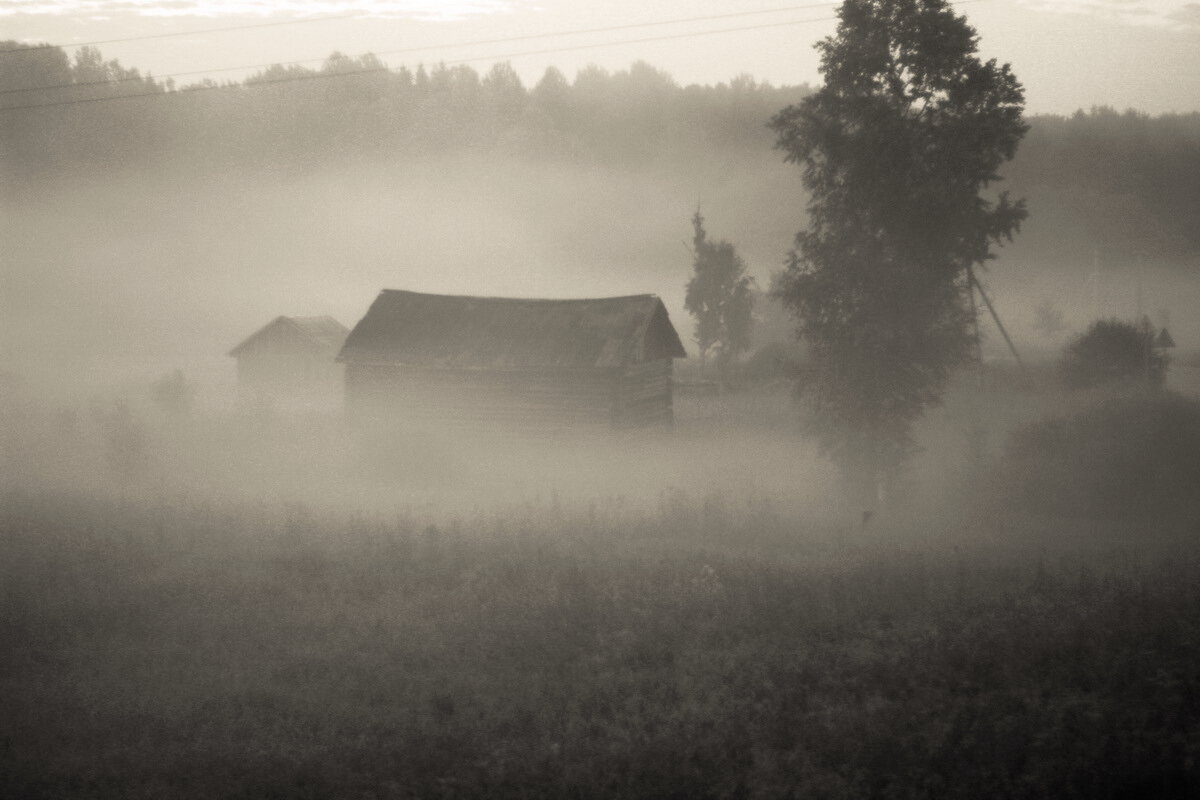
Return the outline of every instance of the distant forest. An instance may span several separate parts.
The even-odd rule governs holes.
[[[481,73],[466,65],[387,68],[372,54],[356,58],[334,53],[319,69],[273,66],[239,83],[174,85],[105,59],[97,48],[83,47],[71,58],[61,48],[28,46],[9,41],[0,48],[22,50],[0,58],[0,176],[9,186],[96,171],[257,169],[285,176],[381,160],[399,164],[432,156],[462,154],[680,174],[714,160],[743,167],[751,178],[765,169],[786,169],[765,124],[776,111],[806,95],[808,86],[777,87],[742,76],[714,86],[680,86],[669,75],[642,61],[616,73],[589,66],[571,79],[551,67],[534,86],[526,86],[507,62]],[[1098,108],[1068,116],[1035,116],[1016,160],[1005,168],[1003,188],[1030,199],[1031,210],[1049,222],[1041,231],[1069,230],[1075,259],[1084,240],[1111,254],[1193,264],[1200,249],[1200,113],[1152,117],[1136,112]],[[1046,240],[1038,249],[1053,256],[1055,243]],[[56,104],[44,109],[17,108],[47,103]]]

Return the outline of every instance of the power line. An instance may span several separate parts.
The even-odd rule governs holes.
[[[377,56],[403,55],[434,50],[508,43],[563,36],[610,32],[649,27],[742,17],[826,7],[839,4],[840,0],[827,0],[824,2],[760,10],[681,18],[651,22],[627,24],[536,34],[415,47],[379,52]],[[107,80],[10,89],[0,91],[0,96],[29,92],[112,84],[143,80],[140,76]],[[268,63],[194,70],[171,73],[157,76],[158,80],[205,74],[269,68],[281,62]],[[326,56],[293,60],[285,62],[288,66],[325,61]]]
[[[309,80],[349,77],[363,75],[396,72],[391,67],[380,67],[329,73],[315,73],[230,85],[207,85],[169,92],[163,90],[104,97],[85,98],[34,104],[0,107],[0,112],[114,101],[144,97],[186,95],[194,92],[233,88],[257,88],[263,86]],[[468,58],[438,62],[447,65],[456,65],[484,61],[503,60],[528,56],[588,49],[680,39],[708,35],[755,30],[826,21],[836,20],[836,17],[826,17],[702,31],[626,40],[551,48]]]
[[[87,98],[14,106],[0,106],[0,112],[55,107],[149,97],[189,95],[194,92],[234,88],[257,88],[263,86],[309,80],[351,77],[370,74],[393,73],[393,69],[383,66],[379,67],[339,72],[296,75],[250,83],[219,85],[206,85],[170,92],[162,90],[104,97]],[[768,23],[758,25],[716,29],[626,40],[560,47],[475,57],[438,62],[445,65],[456,65],[484,61],[497,61],[528,56],[588,49],[682,39],[710,35],[766,29],[819,22],[836,21],[840,17],[824,17]],[[980,0],[958,0],[950,5],[959,5],[984,1]],[[546,34],[541,36],[551,36],[557,34]]]
[[[286,20],[204,29],[169,32],[165,33],[64,44],[45,44],[33,46],[0,50],[0,55],[15,53],[26,53],[54,49],[98,45],[191,35],[251,29],[317,22],[333,21],[363,16],[359,13],[315,18]]]

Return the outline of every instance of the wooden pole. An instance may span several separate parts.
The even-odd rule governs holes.
[[[984,392],[984,368],[982,352],[982,338],[979,320],[979,309],[976,301],[974,280],[968,265],[968,286],[975,344],[976,364],[976,384],[975,391],[969,398],[969,429],[967,433],[969,452],[975,474],[979,476],[984,460],[984,455],[987,433],[983,420],[982,405]]]
[[[977,384],[981,391],[983,387],[983,372],[982,339],[980,327],[978,306],[976,302],[974,278],[971,269],[968,265],[968,288],[972,317],[977,366]]]
[[[967,266],[967,273],[971,283],[978,291],[1010,350],[1021,369],[1024,370],[1025,366],[997,313],[990,299],[975,275],[971,266]]]

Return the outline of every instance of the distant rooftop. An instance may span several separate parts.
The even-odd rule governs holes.
[[[279,316],[252,334],[227,354],[235,357],[261,337],[279,326],[283,326],[291,330],[315,349],[336,352],[341,346],[349,332],[347,328],[335,319],[329,316],[293,317]]]
[[[640,362],[687,355],[660,299],[651,294],[589,299],[533,299],[439,295],[396,290],[383,290],[346,339],[337,360],[350,363],[402,365],[472,369],[578,368],[618,367]]]

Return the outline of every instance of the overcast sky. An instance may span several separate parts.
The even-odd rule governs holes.
[[[832,32],[835,3],[807,0],[573,0],[39,0],[0,0],[0,38],[63,44],[289,21],[297,23],[98,44],[105,55],[160,76],[182,73],[177,80],[184,84],[208,75],[217,79],[241,79],[252,65],[322,59],[335,49],[353,55],[375,51],[390,65],[465,61],[483,72],[496,60],[509,60],[527,82],[534,83],[548,65],[558,66],[570,77],[589,62],[620,70],[639,58],[668,71],[680,83],[716,83],[744,73],[777,84],[818,83],[817,60],[811,44]],[[1183,0],[975,0],[956,5],[981,34],[981,53],[1010,63],[1026,87],[1028,111],[1065,113],[1099,104],[1155,112],[1200,110],[1200,3]],[[484,44],[471,43],[498,39],[514,40]]]

